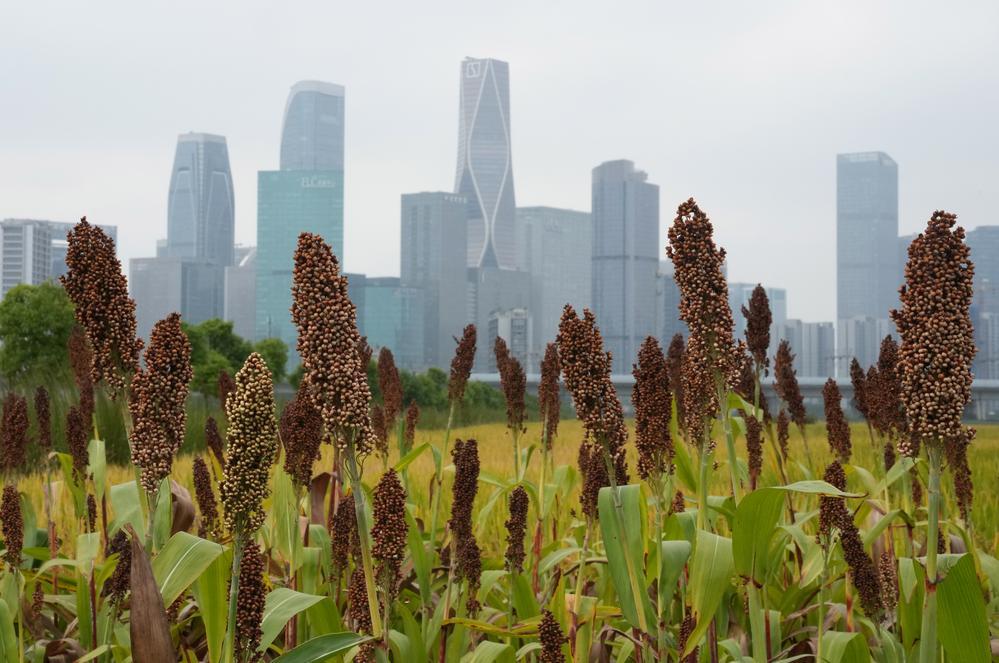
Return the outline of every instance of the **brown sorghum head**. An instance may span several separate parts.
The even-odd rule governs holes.
[[[557,433],[560,417],[560,406],[559,381],[560,365],[556,343],[548,343],[540,367],[540,380],[538,388],[538,397],[540,413],[543,424],[543,443],[545,450],[550,451],[552,447],[552,442]]]
[[[396,422],[402,413],[403,391],[402,382],[391,351],[388,347],[382,347],[379,352],[377,364],[377,375],[383,403],[385,426],[388,431],[394,429]]]
[[[764,374],[769,364],[768,353],[770,342],[770,330],[772,322],[772,315],[766,290],[759,284],[753,289],[748,308],[743,306],[741,311],[746,320],[746,327],[745,334],[747,347],[757,366]]]
[[[740,363],[741,368],[738,382],[734,391],[748,403],[753,404],[757,397],[756,388],[756,377],[754,365],[754,360],[750,354],[743,354]],[[771,416],[765,391],[761,383],[759,391],[759,408],[762,412],[762,416],[763,422],[769,424]]]
[[[256,652],[262,636],[261,625],[265,606],[266,590],[264,577],[266,559],[258,544],[251,540],[245,547],[240,568],[236,613],[236,652],[237,660],[259,660]]]
[[[792,352],[789,342],[785,339],[780,341],[775,358],[774,368],[775,380],[775,389],[778,395],[786,405],[790,418],[797,426],[801,427],[805,425],[806,412],[803,399],[797,379],[793,363],[795,356]]]
[[[884,550],[881,555],[878,568],[879,578],[882,591],[882,599],[885,609],[888,613],[892,613],[897,606],[899,595],[899,589],[897,571],[897,562],[893,553],[889,550]]]
[[[24,526],[19,494],[15,485],[8,484],[4,487],[2,499],[0,503],[0,527],[3,535],[5,551],[4,559],[13,570],[20,567],[23,543]]]
[[[669,515],[676,513],[683,513],[685,510],[685,498],[683,492],[679,490],[677,490],[674,495],[669,508]]]
[[[853,389],[853,397],[852,402],[857,411],[867,420],[869,416],[866,375],[857,358],[855,357],[851,360],[850,367],[850,376]]]
[[[89,460],[88,443],[89,437],[88,428],[83,419],[81,412],[77,406],[71,406],[67,412],[66,423],[66,440],[69,453],[73,461],[74,474],[78,479],[82,479],[86,476]]]
[[[102,589],[102,595],[107,596],[112,605],[119,605],[124,598],[130,587],[131,548],[128,538],[123,530],[119,530],[108,543],[107,557],[113,554],[118,554],[116,566],[110,577],[105,582]]]
[[[95,398],[93,381],[91,373],[93,362],[93,354],[85,332],[81,326],[75,325],[68,340],[68,351],[70,364],[79,396],[79,404],[85,420],[91,421],[95,408]]]
[[[76,320],[84,328],[94,354],[90,375],[94,383],[105,382],[112,397],[116,397],[125,386],[129,376],[137,370],[142,342],[136,338],[135,302],[128,295],[127,281],[121,271],[121,265],[116,256],[114,243],[99,227],[89,224],[84,217],[67,236],[68,246],[66,258],[67,273],[59,278],[75,307]]]
[[[370,416],[371,428],[374,440],[374,446],[375,450],[380,456],[387,457],[388,453],[388,432],[385,417],[385,412],[383,407],[377,403],[371,406]]]
[[[834,378],[829,378],[823,386],[823,394],[827,435],[831,450],[841,463],[849,463],[852,452],[849,424],[844,415],[841,405],[842,396]]]
[[[970,316],[973,293],[973,266],[963,227],[954,228],[956,215],[936,210],[924,231],[909,244],[904,284],[900,289],[901,308],[890,313],[902,339],[899,355],[902,400],[911,431],[917,438],[932,444],[959,444],[965,438],[961,420],[970,396],[972,379],[971,364],[975,351],[974,332]],[[899,444],[900,451],[913,456],[915,451],[904,437]]]
[[[236,376],[236,388],[229,400],[226,457],[223,479],[220,488],[226,526],[235,537],[245,537],[253,533],[263,522],[265,515],[262,504],[270,492],[269,483],[270,468],[277,453],[277,431],[271,374],[262,357],[254,351],[248,358]]]
[[[473,613],[477,610],[472,610],[475,592],[479,585],[481,573],[481,554],[475,538],[472,523],[472,511],[477,490],[478,478],[480,466],[476,440],[457,440],[451,456],[455,467],[455,476],[452,488],[453,498],[451,516],[449,523],[452,545],[452,563],[455,567],[457,580],[467,580],[469,585],[469,612]]]
[[[134,426],[130,437],[133,463],[141,469],[141,482],[148,492],[157,491],[160,483],[170,472],[173,460],[184,439],[186,419],[186,401],[189,384],[193,376],[190,361],[191,349],[189,341],[181,326],[180,314],[173,313],[153,326],[149,346],[145,352],[145,365],[133,377],[129,406]]]
[[[362,365],[366,371],[372,359],[373,353],[373,349],[368,342],[367,336],[359,336],[357,343],[357,349],[360,359]]]
[[[947,446],[947,458],[952,470],[955,494],[962,519],[968,521],[973,500],[973,484],[968,459],[967,450],[976,433],[976,428],[964,427],[964,439],[954,441]]]
[[[584,439],[580,446],[578,456],[578,465],[582,480],[580,499],[581,506],[584,516],[595,520],[598,516],[598,498],[600,489],[610,485],[609,475],[598,443],[592,440]]]
[[[696,620],[692,613],[687,612],[681,623],[677,640],[678,644],[677,647],[678,651],[682,653],[686,647],[687,641],[696,627]],[[699,659],[699,648],[695,648],[688,656],[684,658],[682,663],[696,663]]]
[[[617,484],[622,485],[628,483],[624,444],[627,439],[627,432],[624,424],[623,411],[611,378],[611,355],[604,351],[602,338],[593,313],[586,309],[581,319],[570,305],[566,305],[560,322],[557,342],[562,372],[567,389],[571,395],[578,418],[583,422],[586,438],[598,447],[602,444],[610,455],[615,471]]]
[[[354,539],[357,539],[356,526],[356,517],[353,494],[349,494],[340,503],[335,513],[330,516],[329,530],[331,541],[331,560],[333,568],[342,577],[347,570]]]
[[[538,659],[539,663],[564,663],[565,659],[562,651],[562,647],[566,640],[563,632],[553,613],[546,609],[544,609],[539,626],[539,639],[541,646],[541,651]]]
[[[524,542],[526,530],[529,501],[526,490],[521,486],[517,486],[510,494],[508,501],[509,516],[505,523],[505,527],[507,531],[507,546],[505,556],[507,571],[519,573],[523,571],[523,563],[526,556]]]
[[[837,526],[838,512],[837,505],[841,505],[841,498],[820,496],[819,525],[820,540],[825,545],[828,541],[832,528]],[[833,460],[826,468],[822,479],[842,492],[846,487],[846,476],[838,460]]]
[[[777,418],[777,431],[778,443],[782,457],[786,459],[788,457],[789,429],[790,422],[784,409],[781,408]]]
[[[518,360],[510,355],[507,345],[502,337],[497,335],[494,348],[501,387],[507,408],[507,422],[510,429],[519,433],[523,426],[525,411],[526,377],[522,366]]]
[[[658,478],[672,470],[673,443],[670,433],[671,397],[665,359],[658,341],[650,335],[643,341],[638,354],[638,363],[633,366],[634,385],[632,392],[632,402],[635,416],[636,436],[636,445],[638,452],[638,472],[642,479]]]
[[[355,631],[362,633],[371,633],[372,627],[363,567],[357,566],[350,577],[348,585],[347,615],[352,623]]]
[[[870,420],[874,428],[883,435],[893,438],[905,437],[907,428],[905,413],[901,398],[902,386],[898,364],[899,356],[899,346],[891,336],[886,336],[881,343],[877,367],[872,367],[868,375],[867,404]]]
[[[723,271],[725,251],[714,244],[712,223],[691,197],[678,207],[676,218],[668,230],[668,244],[665,252],[674,264],[674,277],[679,288],[681,297],[679,311],[689,330],[687,353],[692,354],[702,363],[703,370],[710,375],[714,385],[731,384],[738,367],[733,334],[734,325],[728,298],[728,287]]]
[[[96,532],[97,516],[97,507],[96,500],[93,494],[87,493],[87,532]]]
[[[415,400],[409,404],[406,413],[404,431],[404,445],[403,454],[408,452],[414,446],[416,430],[419,420],[420,414],[420,408]]]
[[[206,417],[205,428],[205,441],[206,447],[218,461],[220,467],[224,468],[225,461],[224,458],[224,444],[221,436],[219,432],[217,423],[213,416]]]
[[[470,323],[464,328],[461,339],[455,339],[457,346],[451,363],[448,387],[448,399],[453,406],[462,400],[474,361],[476,349],[476,326]]]
[[[683,358],[685,350],[685,341],[682,334],[678,333],[672,337],[666,355],[666,364],[670,390],[672,394],[677,413],[677,421],[681,431],[686,431],[686,425],[684,409],[683,382]]]
[[[751,414],[743,412],[743,417],[746,428],[747,455],[748,463],[750,486],[753,491],[757,488],[758,482],[762,469],[763,459],[762,436],[762,424]]]
[[[404,560],[407,541],[408,527],[406,521],[406,492],[395,470],[390,468],[381,478],[374,491],[373,497],[372,556],[379,563],[378,576],[394,599],[398,587],[401,566]]]
[[[51,413],[50,398],[47,390],[43,386],[39,386],[36,390],[34,399],[35,413],[38,430],[38,444],[40,449],[44,452],[50,451],[52,447]]]
[[[698,446],[704,445],[713,449],[714,441],[710,434],[711,422],[718,412],[718,397],[715,380],[706,367],[706,360],[698,347],[688,343],[683,355],[681,370],[684,424],[690,442]]]
[[[319,456],[323,430],[321,417],[309,398],[299,391],[285,407],[280,419],[280,433],[285,451],[284,468],[298,486],[308,486],[312,480],[313,466]]]
[[[865,551],[863,541],[850,513],[846,508],[842,498],[831,498],[837,501],[837,521],[834,525],[840,529],[840,540],[844,556],[850,568],[850,574],[860,599],[860,603],[866,615],[873,620],[879,619],[883,612],[884,606],[882,597],[883,593],[877,567],[872,559]]]
[[[2,468],[8,472],[15,472],[24,469],[28,439],[28,431],[29,423],[27,399],[10,391],[4,399],[2,409],[2,419],[0,419],[0,452],[2,452]]]
[[[201,516],[199,535],[203,538],[218,536],[218,512],[216,498],[212,486],[211,476],[206,463],[201,456],[196,456],[193,462],[193,479],[195,491],[195,496]]]
[[[228,371],[222,369],[219,374],[217,381],[218,398],[223,412],[227,411],[228,400],[230,395],[235,389],[235,383]]]
[[[354,453],[363,454],[371,449],[373,441],[369,418],[370,390],[367,379],[367,367],[359,352],[360,337],[356,323],[356,309],[349,297],[347,277],[341,274],[339,264],[330,247],[318,234],[301,233],[294,258],[292,317],[298,329],[297,349],[302,361],[304,373],[300,389],[310,397],[322,416],[326,429],[343,449],[352,444]]]

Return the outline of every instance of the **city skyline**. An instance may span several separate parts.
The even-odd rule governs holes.
[[[915,12],[900,4],[781,8],[763,12],[740,7],[707,21],[708,8],[670,8],[634,3],[624,12],[632,29],[603,37],[604,13],[585,3],[576,10],[576,25],[555,43],[546,37],[564,18],[553,7],[528,11],[524,5],[475,12],[463,7],[433,18],[416,8],[400,9],[399,27],[387,26],[374,10],[350,10],[332,20],[322,9],[307,23],[252,5],[239,20],[255,29],[253,45],[213,28],[232,17],[218,8],[204,8],[205,22],[181,24],[195,45],[185,53],[163,48],[184,12],[152,11],[163,32],[124,34],[115,20],[100,21],[85,40],[76,32],[83,10],[71,7],[51,18],[28,6],[11,8],[6,26],[43,19],[50,29],[29,41],[15,30],[4,32],[2,54],[36,63],[5,75],[1,92],[20,101],[0,111],[0,195],[3,217],[74,220],[85,214],[95,222],[119,225],[123,260],[152,253],[151,238],[165,236],[166,203],[162,180],[176,134],[192,128],[224,134],[229,139],[236,197],[237,242],[254,243],[257,171],[273,162],[281,136],[274,129],[292,82],[306,77],[337,81],[353,91],[347,101],[345,208],[348,271],[382,275],[398,274],[398,197],[402,192],[445,189],[454,175],[457,65],[465,55],[491,56],[510,62],[517,203],[587,210],[589,169],[606,159],[632,158],[662,186],[659,247],[676,204],[693,194],[716,223],[719,243],[729,250],[731,279],[787,287],[790,317],[812,320],[835,319],[834,255],[827,250],[835,238],[834,154],[882,149],[902,165],[898,232],[906,235],[920,228],[935,208],[954,210],[967,228],[995,223],[998,140],[990,119],[997,109],[997,44],[987,37],[998,8],[986,5]],[[359,37],[377,24],[392,47],[373,53]],[[950,40],[962,46],[945,52],[927,51],[925,44]],[[110,45],[132,57],[107,57]],[[683,58],[694,47],[708,57]],[[228,85],[218,85],[219,70],[226,71]],[[67,46],[74,48],[74,58],[59,57]]]

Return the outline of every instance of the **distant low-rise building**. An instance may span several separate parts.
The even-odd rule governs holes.
[[[832,322],[806,322],[796,319],[789,319],[783,323],[779,337],[788,341],[795,355],[794,367],[800,377],[817,377],[822,378],[833,377],[836,365],[835,348],[835,330]]]

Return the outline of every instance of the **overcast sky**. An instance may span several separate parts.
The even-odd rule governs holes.
[[[153,255],[156,238],[165,237],[167,190],[177,134],[193,130],[226,135],[236,191],[236,241],[255,243],[256,171],[277,168],[281,119],[288,89],[297,79],[316,78],[346,86],[345,268],[375,275],[398,274],[400,193],[453,188],[457,137],[459,63],[464,56],[499,58],[510,62],[514,177],[517,203],[590,209],[590,169],[604,160],[630,158],[661,187],[661,235],[680,201],[694,195],[715,222],[716,238],[729,252],[730,278],[788,288],[789,316],[831,321],[835,311],[835,153],[883,149],[899,163],[901,232],[917,231],[935,208],[953,210],[967,228],[999,221],[999,3],[875,2],[515,2],[428,2],[6,2],[0,10],[0,216],[71,220],[85,214],[94,222],[118,224],[122,258]]]

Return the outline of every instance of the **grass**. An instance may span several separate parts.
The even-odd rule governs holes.
[[[981,549],[992,554],[999,550],[999,496],[996,492],[996,478],[999,474],[999,425],[982,425],[970,449],[969,460],[976,490],[971,519],[974,535]],[[476,438],[478,444],[483,478],[489,476],[510,477],[512,463],[511,440],[504,424],[482,424],[453,430],[452,439]],[[57,530],[68,554],[71,550],[79,529],[68,491],[62,489],[61,476],[53,473]],[[430,505],[429,488],[433,474],[433,461],[430,453],[424,453],[409,466],[410,501],[419,505]],[[478,523],[483,549],[490,556],[500,555],[504,547],[506,508],[502,505]],[[554,445],[555,465],[575,466],[582,426],[578,420],[567,420],[560,425],[558,438]],[[865,468],[879,477],[880,451],[874,449],[865,426],[855,423],[852,427],[853,464]],[[816,466],[822,468],[831,458],[826,442],[824,423],[809,424],[807,434]],[[19,487],[30,498],[42,526],[44,474],[35,474],[20,479]],[[726,494],[729,490],[729,475],[724,466],[726,459],[725,444],[719,444],[717,452],[718,467],[711,477],[711,494]],[[171,476],[187,488],[193,496],[192,455],[184,454],[176,459]],[[772,449],[766,444],[764,470],[760,486],[780,484],[774,465]],[[108,485],[134,481],[134,472],[130,467],[113,466],[108,469]],[[573,492],[563,498],[559,517],[564,524],[571,521],[570,511],[578,506],[578,487],[574,487]],[[371,456],[365,463],[365,483],[373,486],[382,472],[381,461]],[[427,442],[438,447],[442,442],[443,430],[417,431],[416,445]],[[327,444],[315,466],[315,473],[326,471],[332,466],[332,450]],[[793,430],[790,446],[791,457],[804,460],[801,438]],[[530,422],[522,439],[529,445],[540,437],[540,423]],[[477,505],[481,509],[492,489],[481,477]],[[446,471],[443,504],[446,514],[450,506],[450,480],[452,473]],[[527,473],[528,480],[537,481],[541,457],[535,456]],[[792,462],[789,471],[791,481],[806,478],[804,468]],[[628,451],[632,482],[636,482],[634,445],[629,443]],[[860,491],[862,487],[857,477],[848,472],[851,488]],[[949,502],[952,490],[949,475],[945,475],[944,490]],[[744,440],[738,439],[736,452],[744,456]],[[633,422],[629,422],[629,427],[633,436]]]

